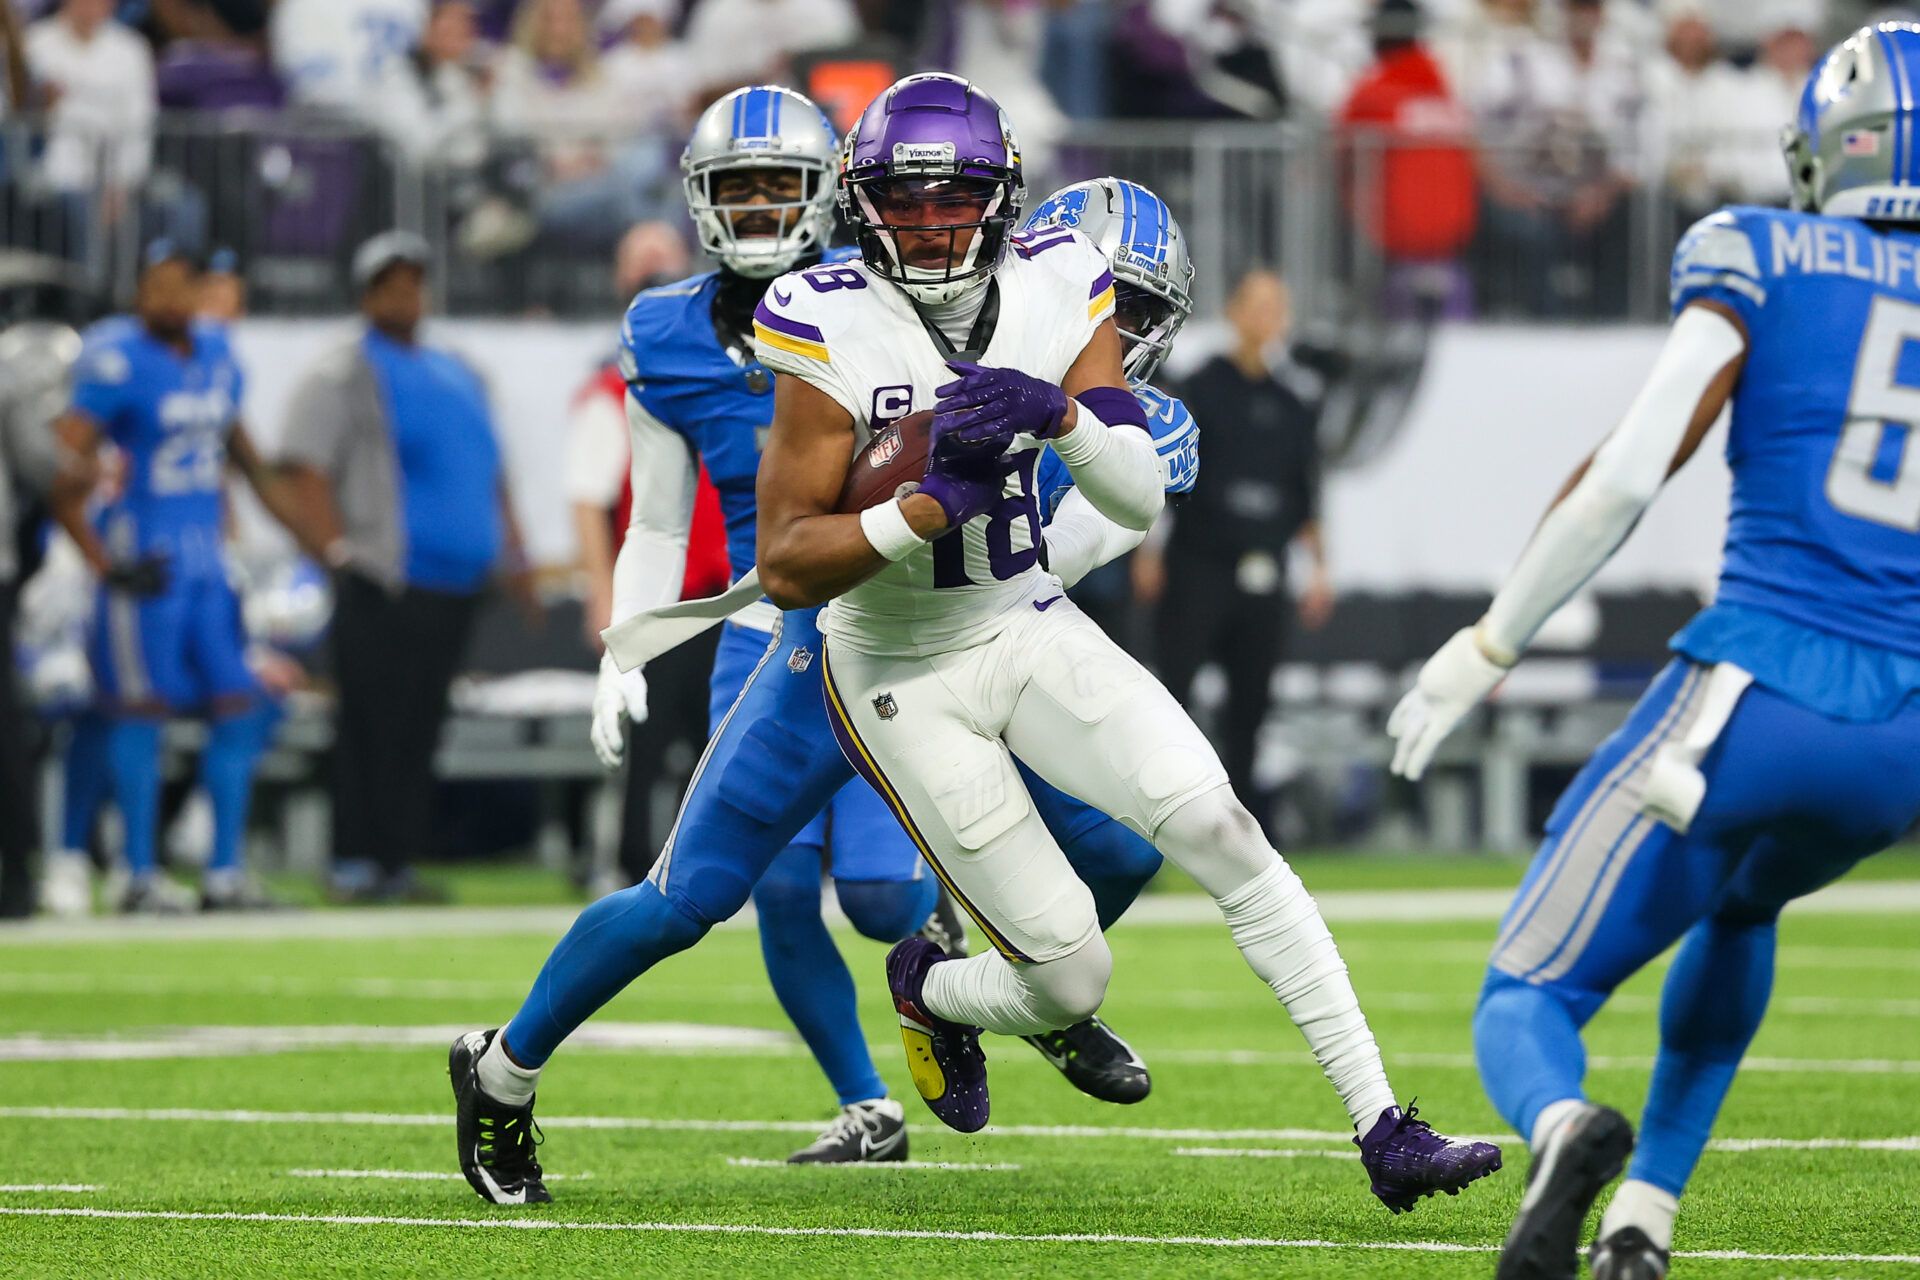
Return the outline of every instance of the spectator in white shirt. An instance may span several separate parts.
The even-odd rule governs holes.
[[[665,140],[640,133],[621,91],[602,66],[581,0],[528,0],[516,18],[512,42],[497,61],[494,92],[494,121],[499,132],[529,140],[538,159],[538,182],[531,194],[539,231],[574,250],[609,251],[626,228],[653,215],[661,205],[667,171]]]
[[[858,38],[862,28],[851,0],[697,0],[685,31],[707,98],[717,97],[743,85],[783,80],[786,62],[795,54],[847,44]]]
[[[378,127],[386,110],[409,93],[408,55],[419,43],[428,21],[429,0],[277,0],[268,29],[275,65],[287,84],[291,103],[332,110]]]
[[[112,18],[112,0],[63,0],[57,13],[29,26],[25,41],[27,66],[41,100],[49,105],[48,134],[38,173],[40,191],[53,207],[57,232],[50,228],[41,236],[41,245],[105,272],[109,267],[106,257],[117,238],[99,235],[134,218],[136,239],[164,238],[192,252],[204,247],[207,217],[206,197],[170,172],[151,172],[157,104],[153,61],[146,42]]]
[[[1765,7],[1773,19],[1761,38],[1756,59],[1745,75],[1748,98],[1746,117],[1750,130],[1769,132],[1777,140],[1779,129],[1795,119],[1803,86],[1822,50],[1811,33],[1818,28],[1819,4],[1778,3]],[[1742,168],[1736,197],[1751,203],[1784,203],[1788,194],[1787,172],[1775,149],[1770,165],[1759,164],[1756,145],[1755,162]]]
[[[487,156],[487,100],[491,79],[477,31],[477,18],[473,0],[436,0],[417,47],[410,51],[404,63],[408,92],[395,91],[391,110],[380,127],[415,162],[464,171],[478,170]]]
[[[699,75],[685,43],[672,35],[671,24],[675,7],[674,0],[609,0],[597,18],[600,32],[616,41],[603,56],[603,69],[625,104],[635,127],[644,132],[681,133],[690,125]]]
[[[1663,178],[1676,207],[1676,232],[1723,203],[1744,198],[1748,187],[1783,172],[1777,144],[1778,125],[1753,117],[1753,93],[1747,77],[1718,56],[1717,41],[1704,8],[1692,0],[1685,0],[1671,11],[1663,54],[1650,69],[1653,115],[1657,125],[1654,141]]]
[[[30,25],[25,42],[32,76],[51,105],[50,132],[41,174],[48,185],[65,196],[101,191],[111,207],[119,205],[149,174],[156,107],[152,56],[145,42],[112,18],[113,0],[64,0],[56,14]]]

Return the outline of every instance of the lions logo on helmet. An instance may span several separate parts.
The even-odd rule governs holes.
[[[835,163],[840,153],[838,140],[825,114],[807,96],[780,86],[761,85],[734,90],[708,107],[698,119],[681,159],[685,195],[703,249],[734,274],[766,280],[786,272],[809,253],[824,247],[831,236]],[[726,180],[757,171],[769,179],[755,184],[748,199],[725,198]],[[801,177],[797,199],[770,189],[773,173],[796,170]]]
[[[1126,347],[1122,365],[1129,378],[1139,383],[1150,380],[1163,361],[1173,340],[1192,312],[1191,285],[1194,274],[1184,235],[1164,201],[1142,185],[1116,177],[1102,177],[1057,190],[1038,206],[1026,224],[1026,230],[1057,225],[1075,228],[1093,242],[1110,261],[1116,287],[1116,323]]]

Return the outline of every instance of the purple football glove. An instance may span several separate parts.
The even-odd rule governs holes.
[[[984,367],[951,360],[947,366],[961,377],[936,389],[935,419],[932,428],[936,439],[947,438],[963,449],[999,452],[1021,433],[1050,438],[1058,432],[1067,412],[1067,398],[1062,388],[1013,369]]]
[[[1006,478],[1018,464],[999,457],[942,455],[936,450],[930,459],[927,473],[919,485],[919,492],[934,498],[945,514],[950,531],[989,511],[1002,497]]]

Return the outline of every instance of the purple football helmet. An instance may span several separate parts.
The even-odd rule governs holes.
[[[993,98],[958,76],[926,72],[902,78],[871,103],[844,142],[838,201],[868,267],[924,304],[950,301],[983,281],[1000,263],[1026,194],[1019,151],[1005,113]]]

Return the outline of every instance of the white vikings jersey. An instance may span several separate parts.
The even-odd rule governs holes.
[[[1057,582],[1047,571],[1035,475],[1045,442],[1022,435],[1010,451],[1019,461],[996,508],[891,564],[829,605],[821,627],[829,639],[850,649],[875,655],[917,656],[959,649],[986,639],[1005,624],[1006,615]],[[799,377],[830,395],[854,417],[857,449],[887,423],[936,406],[935,388],[957,379],[905,293],[855,260],[788,274],[774,281],[755,317],[756,349],[760,362],[779,373]],[[1114,306],[1113,280],[1104,256],[1075,230],[1052,227],[1012,236],[1006,260],[997,268],[998,318],[979,365],[1016,369],[1058,385]]]

